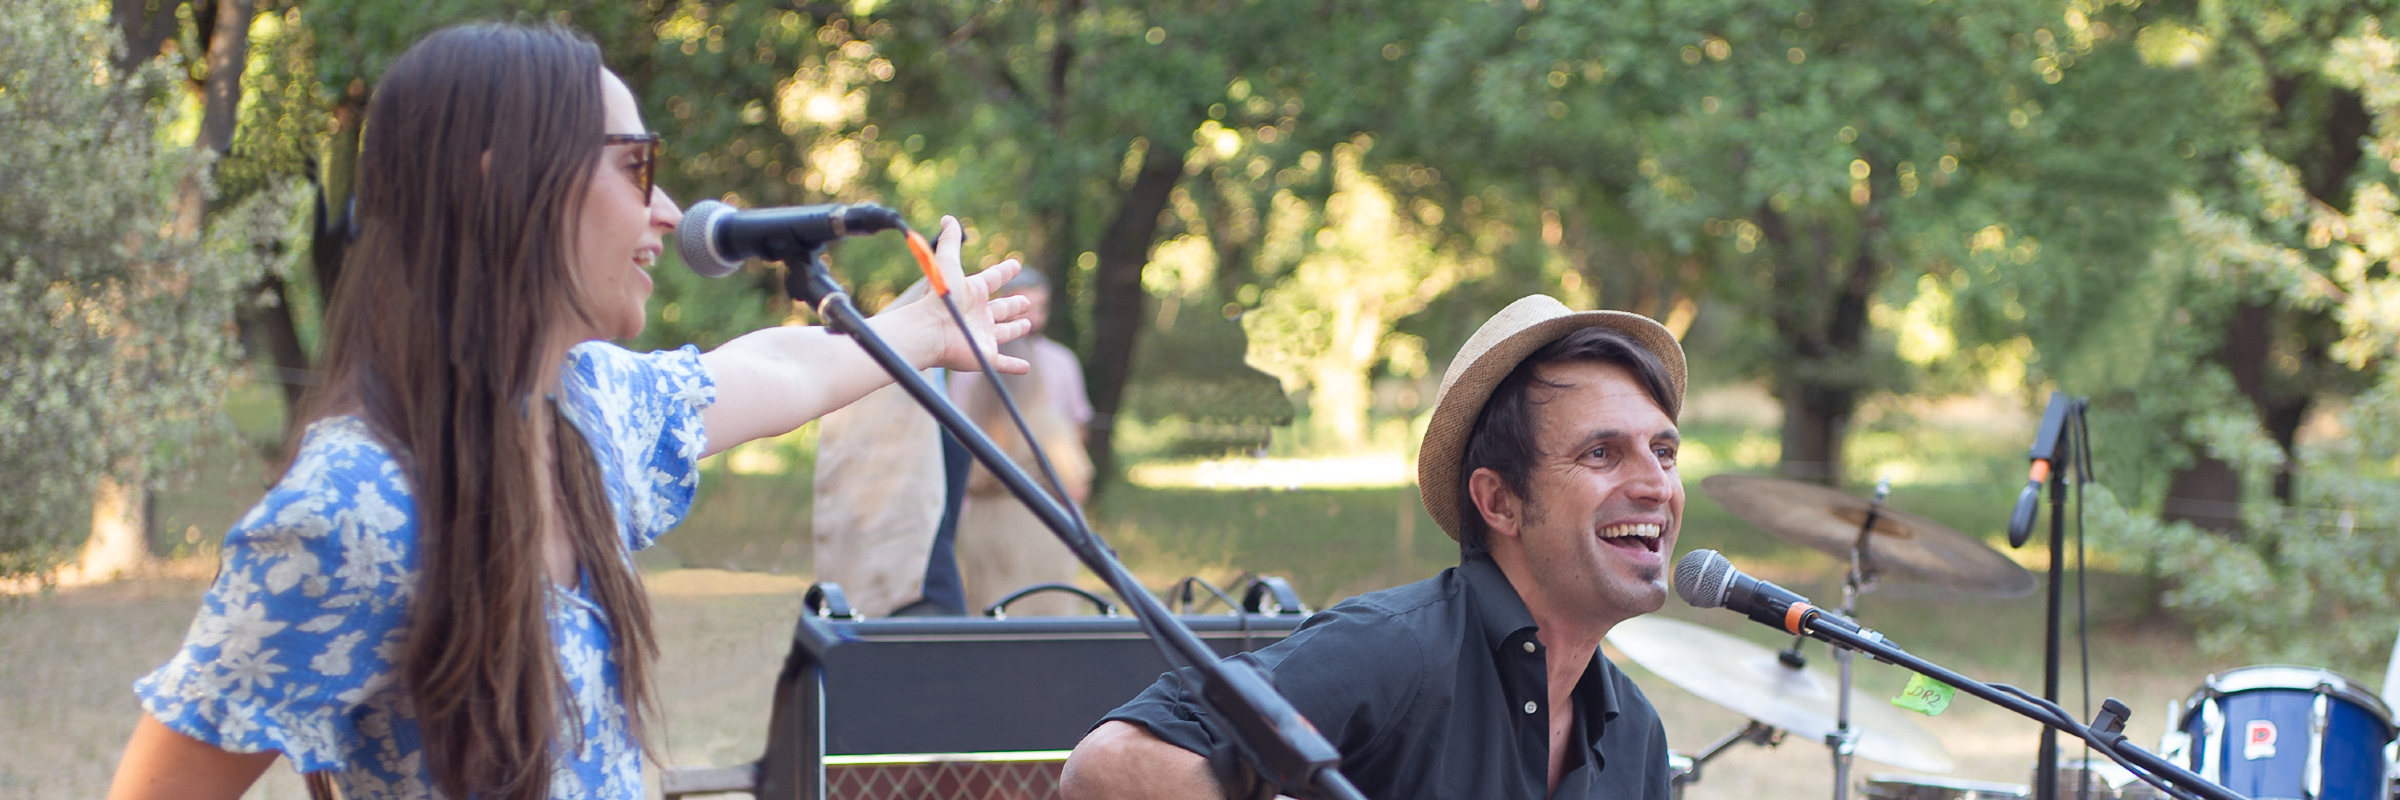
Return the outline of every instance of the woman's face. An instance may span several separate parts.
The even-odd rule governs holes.
[[[644,196],[639,177],[644,150],[641,144],[610,144],[596,164],[574,225],[570,256],[574,282],[597,330],[580,331],[577,340],[631,338],[641,333],[646,320],[645,303],[654,285],[646,271],[663,251],[663,242],[681,220],[680,210],[661,189]],[[604,69],[601,76],[606,134],[645,133],[633,94],[617,76]]]

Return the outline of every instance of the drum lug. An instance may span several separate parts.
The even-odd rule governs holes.
[[[2212,694],[2201,704],[2202,731],[2199,754],[2201,776],[2211,782],[2222,783],[2227,749],[2221,737],[2224,727],[2224,717],[2220,699]]]
[[[2323,751],[2329,720],[2329,696],[2321,691],[2313,699],[2310,721],[2310,736],[2303,776],[2304,792],[2308,800],[2316,800],[2322,796]]]

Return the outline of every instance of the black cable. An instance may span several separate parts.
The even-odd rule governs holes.
[[[2075,449],[2073,460],[2077,467],[2073,488],[2076,530],[2076,576],[2079,656],[2081,672],[2081,694],[2083,719],[2092,719],[2091,696],[2091,665],[2088,630],[2089,626],[2084,514],[2085,500],[2084,485],[2089,482],[2089,466],[2090,444],[2086,405],[2079,400],[2074,408],[2071,440]],[[2084,768],[2080,770],[2077,791],[2078,800],[2089,800],[2091,779],[2090,758],[2092,747],[2087,739],[2084,749]]]
[[[2160,778],[2136,764],[2113,747],[2096,743],[2089,729],[2071,717],[2056,703],[2012,685],[1995,683],[1988,685],[1994,689],[2010,694],[2049,714],[2049,719],[2035,719],[2058,728],[2083,740],[2088,748],[2097,750],[2142,780],[2182,800],[2199,800],[2196,796]]]
[[[936,292],[962,333],[970,336],[970,350],[988,382],[996,392],[1013,423],[1033,454],[1040,470],[1049,483],[1054,497],[1069,511],[1080,538],[1089,541],[1092,537],[1083,510],[1066,491],[1051,462],[1035,437],[1010,393],[1006,390],[1000,376],[980,347],[973,346],[969,326],[954,299],[947,291]]]

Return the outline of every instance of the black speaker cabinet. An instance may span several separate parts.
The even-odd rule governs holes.
[[[864,797],[1055,797],[1058,768],[1074,745],[1101,717],[1151,685],[1168,669],[1158,649],[1133,618],[1108,616],[1011,618],[909,617],[861,620],[841,618],[838,588],[829,593],[811,589],[811,615],[802,619],[777,683],[767,751],[756,765],[743,768],[675,771],[664,780],[670,797],[743,789],[776,800]],[[1270,578],[1273,585],[1249,592],[1242,612],[1177,616],[1221,656],[1262,648],[1289,635],[1308,616],[1288,587]]]

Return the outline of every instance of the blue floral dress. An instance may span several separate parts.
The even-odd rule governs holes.
[[[433,797],[417,724],[393,666],[404,644],[408,606],[418,588],[419,526],[408,481],[398,463],[358,417],[339,417],[311,424],[289,473],[226,535],[222,567],[179,651],[167,664],[133,684],[145,710],[170,728],[230,752],[281,751],[302,771],[333,770],[345,797],[360,800]],[[592,444],[628,555],[682,521],[697,488],[696,463],[705,443],[699,412],[715,399],[715,386],[693,347],[641,355],[604,343],[586,343],[570,351],[560,403],[565,415]],[[555,798],[640,798],[642,791],[640,748],[628,731],[605,614],[583,586],[570,591],[551,583],[547,606],[551,636],[572,697],[561,715],[551,794]]]

